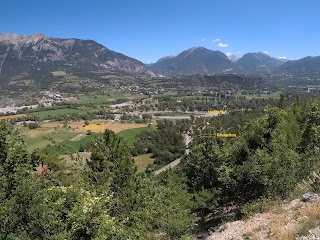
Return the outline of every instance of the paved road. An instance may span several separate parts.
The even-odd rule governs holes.
[[[180,163],[181,159],[182,158],[179,158],[171,162],[163,167],[159,169],[154,172],[155,175],[159,175],[159,174],[168,170],[175,167]]]
[[[175,167],[179,164],[180,164],[181,160],[181,158],[179,158],[171,162],[163,167],[162,167],[154,172],[155,175],[159,175],[159,174],[168,170]],[[189,154],[188,144],[192,141],[191,137],[187,134],[184,134],[185,141],[186,147],[186,154]]]

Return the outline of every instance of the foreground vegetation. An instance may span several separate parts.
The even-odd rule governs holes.
[[[79,161],[69,165],[59,157],[58,153],[49,148],[37,150],[30,154],[19,133],[8,122],[0,121],[0,239],[186,239],[212,221],[247,217],[291,196],[300,184],[320,167],[320,135],[319,131],[320,119],[320,100],[301,102],[298,98],[289,109],[282,94],[276,107],[268,107],[264,111],[245,113],[239,112],[214,118],[193,118],[177,121],[159,120],[156,129],[145,131],[141,129],[127,130],[118,135],[109,129],[97,135],[89,145],[92,155],[85,161]],[[143,172],[150,162],[158,165],[165,164],[182,156],[181,164],[175,169],[155,176],[149,171]],[[320,214],[312,214],[312,225],[305,221],[301,233],[318,223]],[[186,155],[183,134],[189,134],[193,139],[189,145],[190,153]],[[218,138],[217,133],[229,133],[236,134],[236,138]],[[310,184],[313,191],[319,191],[319,182],[316,177]],[[140,164],[137,169],[134,164],[133,154]]]
[[[0,225],[0,239],[154,239],[156,235],[176,239],[188,234],[194,223],[192,215],[188,209],[189,202],[186,191],[176,186],[171,186],[170,184],[160,183],[154,178],[135,174],[135,168],[128,147],[121,137],[116,135],[111,130],[106,131],[103,137],[94,141],[91,159],[86,164],[84,168],[69,169],[57,155],[42,151],[29,155],[22,140],[12,127],[4,122],[0,122],[0,133],[1,163],[0,167],[1,177],[0,200],[1,204]],[[36,172],[32,169],[42,161],[46,167]]]

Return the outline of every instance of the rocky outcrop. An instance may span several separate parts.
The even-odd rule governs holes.
[[[318,200],[319,196],[318,194],[312,192],[308,192],[304,194],[303,195],[303,201],[306,202],[314,202]]]
[[[320,239],[320,230],[319,226],[320,220],[320,199],[318,198],[318,194],[308,192],[308,193],[303,194],[302,199],[296,199],[281,206],[275,205],[275,207],[266,212],[255,215],[249,219],[231,222],[215,227],[208,228],[208,233],[200,239],[213,240],[218,240],[222,239],[227,240],[263,239],[297,239],[301,240],[310,239]]]

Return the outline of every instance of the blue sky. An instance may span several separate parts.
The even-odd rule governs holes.
[[[203,46],[210,49],[233,53],[240,56],[248,52],[266,52],[270,55],[276,57],[284,56],[290,59],[298,59],[303,57],[320,55],[320,0],[220,0],[123,0],[30,0],[0,0],[0,34],[9,32],[27,35],[39,32],[45,35],[63,38],[93,39],[111,49],[137,59],[146,63],[154,62],[164,56],[176,54],[182,51],[195,46]]]

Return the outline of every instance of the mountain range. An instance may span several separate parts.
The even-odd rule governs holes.
[[[284,64],[277,68],[278,71],[285,71],[293,73],[302,73],[300,74],[309,73],[313,74],[316,73],[320,73],[320,56],[315,57],[311,57],[309,56],[298,60],[292,61],[288,61],[284,63]]]
[[[38,33],[30,36],[24,36],[16,34],[0,34],[0,76],[10,77],[17,75],[49,74],[54,71],[77,72],[88,72],[105,71],[110,73],[115,72],[121,72],[131,74],[140,74],[148,76],[156,76],[145,64],[137,60],[111,50],[92,40],[68,39],[51,38]]]
[[[265,53],[260,52],[256,53],[246,53],[240,58],[229,53],[225,54],[219,51],[214,51],[201,47],[195,47],[182,52],[177,55],[162,58],[155,63],[149,66],[156,72],[166,75],[179,75],[202,74],[206,74],[222,72],[258,74],[287,73],[295,74],[297,73],[306,74],[316,74],[320,73],[320,57],[306,57],[299,60],[291,60],[279,59],[272,57]]]
[[[172,56],[163,58],[151,65],[151,68],[157,72],[161,73],[165,75],[182,75],[203,74],[207,74],[211,73],[233,71],[238,72],[237,66],[223,53],[219,51],[214,51],[201,47],[194,47],[182,52],[176,56]]]
[[[51,76],[53,71],[61,71],[79,76],[82,74],[88,74],[119,75],[126,75],[151,77],[163,75],[173,76],[178,75],[207,74],[228,72],[231,73],[243,73],[264,74],[284,72],[295,73],[320,73],[320,57],[307,57],[299,60],[291,61],[285,61],[274,58],[264,53],[248,53],[244,55],[239,59],[235,56],[217,51],[210,50],[203,47],[193,47],[174,56],[169,56],[159,59],[156,63],[147,65],[135,59],[113,51],[98,43],[92,40],[70,39],[62,39],[50,37],[37,33],[30,36],[26,36],[15,34],[0,34],[0,83],[14,79],[18,76],[31,79],[36,76],[43,78]]]

